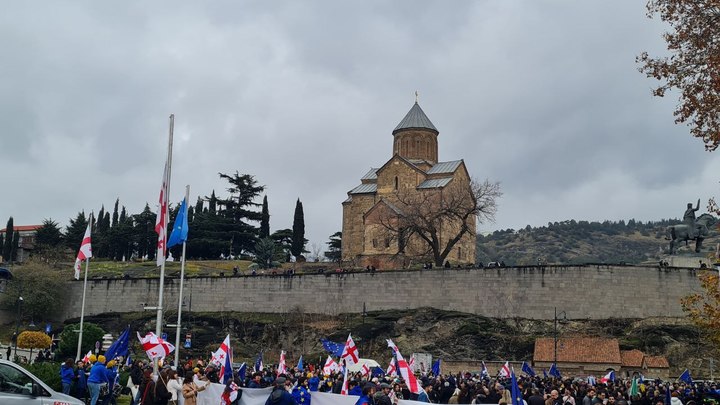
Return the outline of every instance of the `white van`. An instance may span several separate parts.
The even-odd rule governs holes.
[[[81,400],[54,391],[49,386],[20,366],[6,360],[0,360],[0,404],[6,405],[85,405]]]

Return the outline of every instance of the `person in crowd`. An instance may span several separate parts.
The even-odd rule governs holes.
[[[99,399],[101,384],[108,384],[107,378],[105,362],[106,361],[105,356],[101,355],[96,357],[98,361],[94,362],[90,370],[90,374],[88,378],[87,383],[91,401],[89,405],[96,405]],[[91,356],[91,360],[95,356]]]
[[[169,404],[178,405],[179,401],[178,399],[182,389],[181,381],[178,379],[177,372],[171,369],[167,371],[167,389],[171,395],[169,402]]]
[[[265,404],[268,405],[297,405],[292,395],[285,389],[286,379],[285,377],[277,377],[274,382],[273,389],[267,400]]]
[[[75,372],[76,376],[75,397],[84,401],[86,400],[87,392],[87,377],[86,366],[82,360],[78,360]]]
[[[107,362],[105,371],[106,375],[107,385],[107,390],[102,400],[102,405],[116,405],[116,399],[114,393],[114,387],[116,383],[116,378],[118,375],[116,367],[116,360],[111,360]]]
[[[77,378],[73,366],[73,359],[69,358],[60,366],[60,375],[62,387],[62,393],[69,396],[73,381]]]
[[[311,399],[310,392],[308,388],[308,383],[306,377],[300,376],[297,380],[297,386],[292,389],[292,394],[294,398],[298,405],[310,405]]]
[[[138,398],[137,402],[143,405],[150,404],[154,404],[155,392],[155,386],[156,384],[153,378],[153,373],[152,367],[146,367],[143,371],[143,381],[139,387]]]
[[[432,391],[433,386],[431,382],[430,381],[427,381],[423,382],[422,387],[423,388],[420,392],[418,396],[418,401],[420,402],[424,402],[428,403],[430,402],[429,395],[430,391]]]
[[[182,394],[185,401],[185,405],[197,405],[197,396],[199,392],[205,390],[207,384],[199,385],[194,382],[194,375],[191,371],[191,373],[187,373],[183,381],[182,390]]]
[[[368,381],[362,388],[360,398],[356,401],[355,405],[374,405],[373,397],[375,393],[376,389],[376,385]]]

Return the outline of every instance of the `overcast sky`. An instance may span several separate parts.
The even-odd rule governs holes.
[[[225,194],[217,172],[249,173],[267,187],[272,231],[291,227],[296,198],[304,203],[306,234],[312,243],[325,244],[329,235],[341,229],[343,199],[370,167],[379,167],[392,156],[392,130],[413,105],[415,89],[420,91],[420,105],[439,130],[439,160],[464,159],[472,176],[501,182],[503,191],[496,222],[479,226],[481,232],[573,219],[583,220],[656,219],[682,216],[686,203],[720,194],[720,155],[705,152],[702,143],[672,121],[676,98],[655,99],[650,92],[655,83],[638,72],[635,58],[642,50],[664,54],[663,24],[646,18],[645,1],[612,0],[576,1],[231,1],[84,1],[7,2],[0,16],[0,219],[2,226],[11,214],[17,225],[37,224],[50,217],[64,225],[79,212],[112,206],[117,196],[132,214],[157,199],[166,151],[168,114],[177,114],[171,200],[180,201],[186,184],[191,184],[191,202],[199,195]]]

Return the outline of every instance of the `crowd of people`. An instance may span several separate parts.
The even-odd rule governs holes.
[[[181,395],[186,405],[195,405],[198,393],[206,389],[209,383],[221,383],[220,366],[199,360],[188,360],[179,367],[164,364],[156,377],[149,363],[139,360],[120,368],[114,360],[107,361],[103,356],[91,356],[90,361],[74,364],[70,358],[61,367],[63,392],[85,399],[91,404],[113,404],[120,391],[117,378],[119,370],[124,368],[129,374],[128,386],[132,387],[131,404],[154,405],[177,404]],[[631,395],[632,379],[626,379],[599,383],[578,378],[565,379],[518,376],[518,387],[525,405],[695,405],[720,403],[720,389],[714,382],[666,382],[636,378],[636,395]],[[413,394],[400,376],[386,376],[377,368],[373,374],[348,373],[348,395],[358,395],[358,405],[397,405],[401,399],[443,404],[489,404],[512,405],[511,382],[509,378],[490,378],[467,372],[454,374],[416,373],[422,391]],[[236,391],[238,397],[243,394],[237,387],[258,388],[274,387],[267,401],[267,405],[310,405],[312,401],[310,393],[314,391],[340,394],[344,384],[344,373],[333,372],[326,376],[319,367],[309,364],[302,370],[295,368],[279,375],[272,366],[256,372],[233,372],[233,381],[227,381],[223,401],[228,405],[237,400],[230,393]]]

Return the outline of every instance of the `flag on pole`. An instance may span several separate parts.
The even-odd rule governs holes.
[[[671,392],[670,385],[668,382],[665,387],[665,405],[671,405]]]
[[[226,357],[230,356],[229,355],[230,342],[229,333],[221,344],[217,351],[211,354],[210,362],[217,365],[221,367],[225,364]]]
[[[165,260],[167,244],[166,245],[167,231],[166,227],[167,219],[167,196],[169,168],[168,161],[166,161],[164,171],[161,188],[159,196],[159,201],[158,212],[156,218],[155,230],[158,235],[157,254],[156,262],[157,266],[161,266]]]
[[[527,362],[523,362],[521,371],[531,377],[535,377],[536,375],[535,371],[532,368]]]
[[[263,365],[263,356],[262,351],[260,351],[254,365],[254,370],[255,372],[259,372],[263,370],[264,366]]]
[[[241,382],[244,382],[246,377],[247,371],[247,367],[246,363],[242,363],[242,364],[238,370],[238,376]]]
[[[126,357],[129,351],[129,341],[130,325],[127,328],[110,347],[106,350],[105,355],[106,359],[109,361],[116,358],[121,356]]]
[[[220,370],[220,384],[226,384],[231,381],[233,381],[232,357],[231,350],[225,358],[225,361]]]
[[[151,360],[158,358],[163,358],[167,356],[175,350],[175,347],[171,344],[158,337],[152,332],[148,332],[145,337],[141,337],[138,331],[137,336],[141,344],[143,349]]]
[[[277,371],[277,375],[279,376],[283,374],[286,374],[287,370],[286,369],[286,360],[285,355],[286,357],[286,353],[285,351],[281,351],[281,353]]]
[[[389,347],[393,349],[397,359],[399,373],[402,377],[411,393],[419,394],[421,390],[420,384],[411,370],[406,360],[402,356],[398,348],[392,341],[388,339],[387,342]]]
[[[686,370],[679,376],[679,380],[680,380],[688,384],[692,384],[693,382],[690,373],[688,369],[684,369]]]
[[[303,358],[303,356],[301,355],[296,368],[300,371],[304,371]]]
[[[553,363],[550,368],[549,370],[549,374],[554,377],[560,379],[562,378],[560,373],[555,363]]]
[[[615,372],[613,371],[609,371],[605,376],[600,379],[600,382],[606,384],[609,382],[614,382],[616,378],[615,377]]]
[[[390,362],[389,366],[386,372],[386,375],[389,376],[396,376],[397,374],[396,359],[393,357]]]
[[[92,355],[92,350],[91,350],[80,360],[84,363],[88,363],[91,355]]]
[[[81,263],[92,256],[91,241],[91,236],[92,216],[90,216],[86,230],[75,262],[74,269],[75,269],[74,276],[77,281],[80,277]]]
[[[187,214],[187,205],[184,197],[175,220],[167,245],[168,248],[184,243],[187,239],[189,230]]]
[[[483,360],[481,363],[481,370],[480,377],[483,379],[489,379],[489,373],[485,364]]]
[[[631,398],[629,399],[634,400],[633,397],[635,397],[639,395],[639,389],[638,385],[637,378],[633,378],[629,394]]]
[[[370,374],[371,371],[369,365],[368,367],[367,363],[363,363],[361,370],[361,374],[363,378],[364,377]]]
[[[519,388],[516,376],[513,369],[511,372],[511,385],[512,405],[523,405],[523,399],[522,394]]]
[[[504,378],[510,377],[511,373],[511,372],[508,360],[501,368],[499,371],[499,377],[506,377]]]
[[[432,372],[434,376],[440,376],[441,374],[441,359],[438,359],[433,363],[432,368]]]
[[[345,365],[343,373],[343,383],[341,389],[341,395],[348,395],[349,389],[348,373],[348,369],[347,365]]]
[[[597,385],[597,382],[595,377],[593,376],[588,376],[587,379],[587,381],[590,386],[594,386]],[[547,373],[543,370],[545,374],[545,378],[547,378]]]
[[[126,358],[125,367],[130,367],[132,364],[132,362],[130,354],[128,354]]]
[[[345,360],[346,365],[353,365],[359,363],[359,355],[357,347],[352,339],[351,335],[349,335],[342,353],[340,357],[343,360]]]
[[[342,355],[344,348],[344,344],[342,343],[336,343],[328,340],[322,337],[321,342],[325,350],[332,354],[333,356],[338,357],[342,356]]]
[[[333,372],[338,370],[339,368],[338,364],[336,363],[332,357],[332,356],[328,355],[327,359],[323,367],[323,371],[324,375],[329,375]]]

